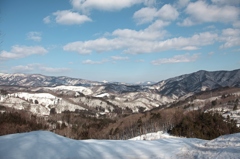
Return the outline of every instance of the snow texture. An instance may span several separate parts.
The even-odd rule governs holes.
[[[66,99],[59,98],[51,94],[47,93],[31,93],[23,92],[19,92],[17,93],[9,94],[6,96],[1,96],[0,94],[0,102],[3,106],[12,107],[16,109],[23,110],[27,110],[35,114],[43,116],[41,115],[48,115],[50,114],[50,110],[51,108],[55,108],[56,112],[60,113],[64,111],[74,111],[77,109],[82,110],[86,110],[82,106],[71,103],[65,100]],[[37,101],[37,103],[34,102]]]
[[[53,87],[47,87],[47,89],[54,90],[68,90],[72,91],[79,92],[83,93],[85,95],[89,95],[93,93],[91,89],[81,86],[59,86],[55,87],[51,88]]]
[[[108,93],[104,93],[102,94],[97,95],[94,97],[101,97],[99,98],[104,97],[109,97],[109,94]]]
[[[165,133],[162,131],[157,131],[159,132],[151,133],[143,134],[143,135],[135,137],[131,139],[128,140],[153,140],[160,139],[173,138],[177,138],[174,136],[172,136],[167,133]]]
[[[62,98],[58,98],[51,94],[47,93],[32,93],[22,92],[18,92],[20,93],[10,94],[8,95],[11,97],[16,97],[27,100],[28,102],[31,99],[33,101],[37,100],[39,104],[46,105],[46,106],[51,105],[57,104],[59,99],[60,101],[61,99]]]
[[[240,154],[240,133],[230,135],[222,136],[216,139],[210,141],[190,138],[167,138],[151,141],[115,140],[75,140],[63,137],[47,131],[36,131],[34,132],[6,135],[0,137],[0,158],[7,159],[53,159],[96,159],[154,159],[197,158],[239,158]]]

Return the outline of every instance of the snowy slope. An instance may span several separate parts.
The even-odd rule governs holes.
[[[81,86],[58,86],[56,87],[47,87],[47,89],[54,90],[69,90],[77,92],[80,92],[84,94],[85,95],[89,95],[93,93],[91,89]]]
[[[197,139],[177,138],[169,138],[150,141],[137,141],[127,140],[123,141],[109,140],[75,140],[66,138],[47,131],[35,131],[35,132],[16,134],[8,135],[0,137],[0,158],[7,159],[43,159],[41,158],[48,159],[73,159],[77,158],[82,159],[153,159],[162,158],[160,159],[190,158],[239,158],[240,154],[240,133],[236,134],[223,136],[211,141]]]
[[[160,94],[167,96],[171,96],[176,95],[174,96],[180,97],[184,96],[190,93],[194,93],[201,92],[201,91],[209,89],[210,90],[223,87],[239,87],[240,85],[240,69],[236,69],[238,70],[226,71],[211,71],[213,72],[208,71],[204,71],[202,70],[192,73],[179,76],[165,80],[159,82],[151,86],[150,88],[158,90]]]
[[[24,99],[28,101],[31,100],[33,103],[36,99],[37,100],[39,104],[46,105],[46,106],[51,105],[57,104],[60,99],[61,101],[61,98],[58,98],[51,94],[47,93],[32,93],[22,92],[18,92],[20,93],[9,94],[10,97],[16,97]]]
[[[173,138],[177,138],[174,136],[172,136],[167,133],[166,133],[162,131],[157,131],[159,132],[156,132],[144,134],[140,136],[135,137],[131,139],[128,140],[155,140],[160,139]]]
[[[2,106],[11,107],[20,110],[26,110],[38,115],[49,115],[50,113],[51,108],[55,108],[56,113],[60,113],[64,111],[75,111],[76,109],[81,110],[86,110],[82,106],[71,103],[68,101],[64,99],[60,98],[48,93],[31,93],[23,92],[19,92],[17,93],[9,94],[5,96],[0,96],[1,98],[0,103]]]

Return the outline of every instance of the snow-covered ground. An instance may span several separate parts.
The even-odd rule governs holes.
[[[135,137],[131,139],[128,140],[153,140],[160,139],[173,138],[177,138],[174,136],[172,136],[167,133],[166,133],[162,131],[159,131],[157,132],[144,134],[140,136]]]
[[[58,86],[56,87],[46,87],[47,89],[54,90],[68,90],[72,91],[79,92],[83,93],[85,95],[89,95],[93,93],[91,89],[81,86]]]
[[[105,93],[97,95],[94,97],[109,97],[110,96],[109,93]]]
[[[240,133],[236,134],[222,136],[216,139],[210,141],[190,138],[167,138],[150,141],[116,140],[75,140],[63,137],[47,131],[37,131],[33,132],[0,136],[0,158],[7,159],[53,159],[93,159],[97,158],[98,159],[156,159],[195,158],[228,158],[237,159],[240,155]]]
[[[64,111],[75,111],[76,109],[81,110],[86,110],[82,106],[71,103],[64,99],[60,98],[48,93],[31,93],[23,92],[19,92],[17,93],[9,94],[5,96],[0,96],[0,104],[4,106],[11,107],[19,110],[23,110],[24,109],[33,113],[34,114],[41,115],[41,116],[45,115],[49,115],[50,113],[51,108],[55,108],[56,112],[56,113],[60,113]]]
[[[20,93],[9,94],[8,96],[12,97],[16,97],[29,101],[31,100],[33,104],[34,103],[36,99],[37,103],[45,106],[54,105],[58,103],[59,103],[59,101],[63,99],[59,98],[57,98],[57,97],[51,94],[47,93],[32,93],[22,92],[18,92]]]

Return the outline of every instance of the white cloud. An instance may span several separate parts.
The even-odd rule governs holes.
[[[161,7],[157,13],[157,16],[161,18],[163,20],[175,20],[179,15],[178,11],[172,6],[169,4],[165,4],[162,8]]]
[[[132,54],[139,54],[146,53],[159,52],[167,50],[195,50],[200,46],[204,46],[209,45],[213,43],[217,40],[218,36],[217,34],[208,32],[198,33],[200,34],[195,34],[191,37],[180,37],[164,40],[155,39],[139,38],[129,38],[128,36],[120,35],[116,34],[116,31],[114,35],[117,37],[111,39],[103,38],[93,40],[85,41],[79,41],[67,44],[62,48],[66,51],[79,52],[77,53],[84,54],[89,54],[93,52],[105,52],[115,50],[121,50],[125,53]]]
[[[87,41],[79,41],[67,44],[62,48],[66,51],[78,52],[80,54],[88,54],[92,53],[93,50],[97,52],[104,52],[108,51],[121,49],[125,44],[125,42],[120,39],[110,39],[110,40],[105,38],[101,38],[99,39]]]
[[[208,32],[206,32],[202,33],[196,34],[191,37],[185,38],[187,37],[181,37],[169,39],[162,41],[152,41],[154,42],[148,41],[139,41],[131,43],[131,46],[123,52],[128,53],[135,54],[144,53],[159,52],[167,50],[180,50],[185,48],[201,46],[205,46],[214,43],[217,39],[218,35],[217,34],[213,34]]]
[[[134,5],[142,3],[149,4],[150,4],[150,0],[149,2],[145,0],[110,0],[72,0],[70,1],[73,7],[73,8],[84,11],[88,11],[92,9],[104,10],[109,11],[114,11],[121,10],[121,9],[130,7]]]
[[[213,4],[214,3],[220,5],[231,5],[235,6],[240,5],[240,1],[238,0],[211,0]]]
[[[126,56],[125,57],[119,56],[118,56],[112,56],[111,58],[114,60],[128,60],[130,58]]]
[[[177,24],[180,26],[192,26],[196,24],[197,23],[194,23],[190,18],[186,18],[182,21],[184,22],[178,22]]]
[[[93,65],[96,64],[101,64],[109,62],[122,61],[127,60],[130,58],[126,56],[125,57],[121,56],[111,56],[111,59],[104,59],[100,61],[95,61],[88,59],[81,62],[84,64],[89,64]]]
[[[235,21],[233,24],[233,27],[238,28],[240,28],[240,19],[239,21]]]
[[[195,46],[187,46],[180,49],[181,50],[191,51],[194,50],[198,50],[199,48]]]
[[[238,29],[227,28],[227,29],[222,30],[222,35],[225,36],[230,36],[230,37],[234,36],[238,36],[240,34],[240,30]]]
[[[38,54],[42,54],[40,55],[47,53],[48,51],[44,48],[40,46],[24,46],[14,45],[16,46],[12,46],[12,48],[10,52],[4,51],[0,52],[0,60],[4,60],[15,59],[22,58],[33,55]]]
[[[63,48],[64,51],[78,52],[80,54],[90,54],[92,52],[90,48],[89,47],[88,45],[87,47],[87,43],[91,43],[94,41],[87,41],[85,42],[79,41],[75,42],[74,42],[66,44]]]
[[[144,1],[144,5],[151,7],[151,6],[155,6],[156,4],[156,0],[144,0],[143,3]]]
[[[178,8],[182,8],[187,6],[189,4],[190,0],[178,0],[177,3]]]
[[[92,21],[90,18],[85,15],[80,15],[79,13],[70,11],[71,10],[61,10],[63,11],[58,11],[53,13],[54,17],[55,15],[56,17],[55,19],[57,23],[65,25],[69,25],[80,24],[87,22]]]
[[[51,22],[50,16],[48,16],[44,18],[43,21],[46,25],[47,24]]]
[[[42,36],[41,38],[42,34],[39,32],[30,32],[27,34],[27,38],[31,40],[36,41],[38,42],[42,40]]]
[[[93,9],[108,11],[117,11],[122,9],[131,7],[132,6],[138,4],[143,4],[146,6],[151,7],[155,5],[156,5],[156,0],[70,0],[71,3],[74,9],[80,10],[84,12],[88,12]]]
[[[39,67],[39,70],[49,73],[57,73],[68,72],[71,70],[68,68],[57,68],[49,67],[41,66],[43,67]]]
[[[108,62],[108,61],[109,60],[105,59],[101,61],[93,61],[89,59],[84,61],[81,63],[86,64],[102,64]]]
[[[137,23],[139,26],[139,24],[143,24],[151,22],[156,19],[158,20],[171,21],[177,19],[177,18],[179,15],[178,11],[171,5],[170,4],[166,4],[163,6],[158,10],[156,8],[150,7],[146,7],[139,10],[134,13],[133,17]]]
[[[169,22],[168,22],[160,20],[156,20],[155,22],[150,25],[145,29],[143,30],[146,32],[155,32],[155,34],[158,33],[156,32],[161,33],[161,37],[162,35],[163,31],[165,35],[166,31],[162,29],[164,28],[164,27],[169,25],[171,23]]]
[[[142,30],[138,31],[127,29],[119,29],[115,30],[112,34],[114,36],[116,36],[122,38],[134,39],[143,40],[152,40],[161,39],[165,36],[166,32],[164,31],[158,30],[160,31],[150,30]]]
[[[196,24],[207,22],[225,22],[223,23],[233,22],[237,20],[239,16],[240,12],[239,8],[238,8],[234,6],[230,6],[226,5],[222,6],[216,5],[210,5],[208,4],[204,1],[195,1],[197,2],[189,3],[189,4],[186,9],[185,12],[190,16],[184,20],[180,25],[186,26],[190,26]]]
[[[35,72],[51,73],[58,73],[67,72],[71,70],[68,68],[59,68],[47,67],[41,64],[35,63],[34,64],[22,65],[15,66],[10,69],[13,70],[15,72],[32,72],[37,73]]]
[[[240,29],[227,28],[227,29],[222,30],[222,34],[220,38],[218,39],[223,42],[225,43],[219,47],[222,48],[229,48],[235,46],[240,46]]]
[[[156,17],[157,10],[156,8],[152,8],[146,7],[144,8],[143,8],[139,10],[134,13],[133,17],[137,22],[137,24],[143,24],[147,23],[152,22],[155,17]]]
[[[14,72],[30,72],[34,70],[34,68],[30,65],[22,66],[24,65],[18,65],[20,66],[15,66],[11,68]]]
[[[213,52],[209,52],[208,55],[211,56],[215,53]]]
[[[195,54],[191,55],[189,54],[185,54],[183,55],[175,55],[174,57],[170,58],[166,58],[154,60],[151,63],[154,65],[158,65],[170,63],[183,63],[196,61],[199,57],[199,54]]]

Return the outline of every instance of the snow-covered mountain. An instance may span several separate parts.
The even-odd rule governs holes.
[[[0,136],[0,158],[7,159],[33,159],[31,158],[40,159],[51,159],[78,158],[91,159],[95,158],[102,159],[131,159],[135,158],[142,159],[153,159],[157,158],[166,159],[173,158],[171,159],[205,158],[226,158],[237,159],[240,155],[240,133],[236,134],[221,136],[213,140],[204,140],[193,138],[185,138],[171,137],[150,141],[114,140],[75,140],[63,137],[47,131],[36,131],[34,132],[15,134]]]
[[[210,90],[223,87],[240,87],[240,69],[236,70],[230,71],[214,71],[212,72],[200,70],[200,71],[188,74],[183,75],[165,80],[159,82],[153,85],[152,84],[153,88],[157,89],[159,93],[168,96],[174,96],[172,95],[179,97],[183,96],[189,93],[194,93],[206,90]]]
[[[167,96],[175,96],[180,97],[193,92],[199,92],[208,89],[213,89],[221,87],[240,87],[240,69],[236,70],[230,71],[214,71],[212,72],[200,70],[200,71],[192,73],[179,76],[161,81],[154,84],[151,82],[143,82],[136,84],[128,84],[116,82],[98,82],[81,79],[73,78],[62,76],[61,77],[47,76],[36,74],[8,74],[0,73],[0,85],[11,86],[16,86],[39,87],[53,87],[62,85],[65,86],[82,86],[86,87],[99,86],[103,86],[103,90],[106,92],[124,93],[129,92],[141,92],[145,91],[145,92],[149,91],[156,90],[159,94]]]
[[[240,69],[237,70],[229,71],[214,71],[216,72],[200,71],[164,80],[152,85],[141,85],[143,84],[136,85],[114,82],[109,82],[105,83],[101,82],[96,82],[80,79],[65,77],[58,77],[39,75],[13,74],[0,74],[0,90],[5,90],[9,92],[9,95],[0,95],[0,103],[5,106],[9,107],[13,107],[17,109],[24,109],[28,108],[26,105],[36,108],[36,110],[30,109],[31,112],[44,115],[48,115],[54,107],[58,113],[68,110],[73,111],[76,109],[80,110],[83,109],[98,109],[102,111],[99,113],[115,112],[122,108],[124,110],[129,109],[133,112],[138,112],[141,110],[147,111],[160,106],[166,106],[171,103],[180,99],[184,99],[201,91],[214,89],[224,87],[240,87]],[[49,94],[54,97],[50,99],[45,96],[43,100],[41,93]],[[37,104],[32,101],[44,101]],[[17,94],[22,92],[21,96]]]
[[[0,104],[7,107],[10,107],[21,110],[23,109],[39,115],[50,115],[51,109],[55,109],[58,114],[64,111],[86,110],[99,109],[100,113],[112,113],[121,110],[129,109],[133,112],[138,112],[142,107],[145,110],[149,110],[156,107],[160,105],[164,105],[173,101],[171,98],[154,93],[141,91],[137,92],[127,92],[123,93],[124,89],[129,88],[119,89],[119,92],[113,91],[109,88],[106,92],[106,87],[102,86],[87,87],[79,86],[64,86],[48,87],[26,88],[0,86],[0,89],[11,90],[11,93],[4,95],[0,95]]]
[[[0,85],[22,86],[33,87],[46,87],[46,86],[50,87],[62,85],[73,86],[86,86],[97,85],[101,83],[102,82],[97,82],[81,79],[73,78],[62,76],[58,77],[52,76],[48,76],[37,74],[10,74],[0,73]]]
[[[53,108],[56,113],[61,113],[65,111],[85,110],[87,108],[82,107],[81,105],[75,104],[64,98],[58,97],[54,95],[47,93],[35,93],[19,92],[17,93],[9,94],[3,97],[2,95],[0,98],[0,102],[2,106],[10,107],[16,109],[20,110],[24,110],[32,112],[34,114],[41,115],[39,116],[49,115],[51,110],[52,110]]]

